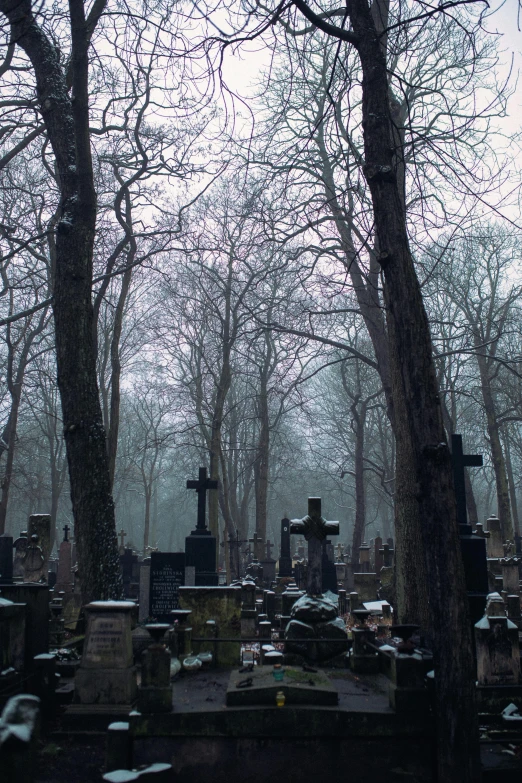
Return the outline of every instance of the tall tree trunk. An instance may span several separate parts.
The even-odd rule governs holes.
[[[447,445],[432,352],[430,330],[410,250],[402,196],[396,174],[397,159],[401,153],[392,142],[394,134],[389,102],[389,89],[386,59],[366,0],[352,0],[348,12],[355,35],[362,68],[362,119],[365,158],[364,173],[371,193],[380,261],[384,274],[392,383],[396,422],[397,462],[397,493],[406,492],[416,522],[414,530],[418,559],[426,558],[436,680],[435,705],[438,775],[440,783],[476,783],[481,777],[474,685],[474,670],[469,615],[458,531],[450,452]],[[405,469],[415,471],[413,476],[405,476]],[[422,530],[418,530],[418,519],[422,521]]]
[[[504,430],[505,450],[505,458],[508,481],[511,507],[514,530],[515,536],[520,536],[520,529],[518,513],[518,507],[516,493],[516,488],[513,471],[511,456],[510,441],[509,434],[506,427]]]
[[[105,434],[98,392],[93,339],[92,272],[94,237],[97,210],[89,133],[88,70],[88,50],[92,33],[105,6],[105,0],[96,0],[86,21],[82,0],[70,0],[72,93],[74,100],[70,98],[66,74],[60,60],[60,53],[38,24],[33,14],[30,0],[0,0],[0,8],[10,21],[12,38],[26,53],[34,69],[38,103],[55,157],[61,192],[60,217],[57,227],[53,311],[55,324],[58,385],[60,391],[80,575],[84,600],[120,598],[122,593],[113,503],[111,492]]]
[[[352,543],[351,562],[354,572],[359,566],[360,546],[362,546],[366,519],[366,513],[364,471],[364,451],[366,416],[366,406],[364,402],[359,407],[360,395],[358,395],[351,408],[355,432],[354,467],[355,479],[355,519]]]

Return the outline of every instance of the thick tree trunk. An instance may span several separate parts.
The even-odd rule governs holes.
[[[96,217],[96,202],[89,134],[88,77],[88,51],[91,33],[104,7],[104,1],[95,3],[91,11],[95,17],[87,24],[82,0],[69,0],[72,48],[71,61],[73,100],[69,96],[66,76],[57,50],[35,20],[29,0],[0,0],[0,8],[10,21],[12,37],[30,58],[36,78],[38,103],[55,157],[61,192],[60,218],[57,227],[53,310],[55,324],[58,383],[60,391],[79,567],[84,600],[120,598],[122,594],[113,504],[110,485],[105,435],[97,386],[92,324],[93,318],[91,297],[93,248]]]
[[[257,400],[257,416],[259,423],[259,434],[257,444],[257,456],[255,466],[255,503],[256,521],[255,528],[262,540],[266,542],[267,508],[269,465],[270,432],[267,383],[266,372],[261,372],[260,389]]]
[[[404,209],[396,175],[389,101],[386,63],[366,0],[353,0],[348,11],[355,35],[362,68],[362,105],[365,160],[364,173],[371,192],[381,265],[384,273],[393,396],[395,407],[397,454],[397,494],[406,489],[416,518],[422,520],[422,530],[417,533],[419,558],[426,557],[436,679],[435,713],[437,732],[437,762],[439,783],[476,783],[481,777],[477,717],[474,699],[474,670],[470,626],[462,560],[460,552],[450,452],[447,445],[433,359],[429,326],[409,246]],[[404,465],[415,470],[414,481],[403,475]]]
[[[366,512],[364,476],[364,450],[366,415],[366,410],[364,402],[358,410],[359,399],[357,397],[351,407],[353,420],[355,424],[355,438],[354,461],[355,485],[355,519],[352,543],[351,563],[355,572],[359,567],[360,547],[363,541],[366,517]]]

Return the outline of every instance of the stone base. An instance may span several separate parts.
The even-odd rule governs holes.
[[[372,655],[352,655],[350,657],[350,667],[354,672],[361,673],[375,673],[379,672],[379,658],[378,654]]]
[[[75,702],[80,704],[113,705],[129,704],[135,701],[137,693],[136,668],[132,666],[124,669],[92,669],[80,668],[75,675]]]
[[[421,688],[398,686],[394,683],[390,683],[389,688],[389,702],[391,707],[397,712],[404,712],[425,711],[429,706],[430,701],[427,689]]]
[[[140,687],[138,691],[137,710],[142,713],[164,713],[172,711],[172,686],[160,687],[148,686],[146,687]]]

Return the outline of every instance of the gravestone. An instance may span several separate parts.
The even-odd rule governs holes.
[[[25,667],[30,669],[33,665],[33,660],[36,655],[45,654],[49,649],[49,604],[50,600],[48,585],[43,583],[28,583],[14,582],[10,585],[2,585],[0,596],[16,604],[25,604]]]
[[[28,531],[29,540],[33,534],[38,536],[38,545],[42,551],[45,567],[45,575],[47,579],[48,564],[52,549],[51,542],[51,518],[50,514],[33,514],[29,516]]]
[[[487,540],[487,554],[488,558],[502,558],[504,555],[502,530],[500,520],[495,515],[491,515],[486,521],[487,531],[491,534]]]
[[[281,543],[278,576],[280,577],[292,577],[292,562],[290,546],[290,520],[286,517],[281,520]]]
[[[11,668],[19,671],[24,668],[25,660],[25,605],[13,603],[0,595],[0,671],[4,672]]]
[[[205,467],[200,467],[198,480],[188,480],[186,484],[187,489],[195,489],[198,496],[197,526],[185,540],[186,565],[195,567],[195,582],[197,586],[217,586],[219,581],[216,565],[217,552],[216,539],[206,527],[206,493],[210,490],[217,490],[218,482],[207,477],[207,471]]]
[[[68,537],[69,531],[69,526],[65,524],[64,529],[64,538],[60,545],[58,559],[58,564],[55,591],[57,594],[59,592],[72,593],[73,589],[72,566],[72,544]]]
[[[500,565],[502,570],[503,588],[508,594],[513,595],[515,594],[520,595],[519,565],[522,559],[518,557],[507,557],[500,560]]]
[[[4,534],[0,536],[0,584],[12,584],[13,580],[13,538]]]
[[[237,580],[241,578],[242,570],[242,561],[240,549],[241,545],[248,542],[245,540],[240,540],[239,531],[236,530],[235,535],[230,532],[228,535],[228,539],[229,559],[231,576],[232,580]],[[220,546],[224,546],[223,542]]]
[[[206,641],[193,641],[195,655],[202,651],[208,651],[214,653],[214,659],[219,666],[236,666],[240,661],[242,591],[240,586],[202,586],[194,587],[182,586],[179,591],[180,609],[191,610],[190,621],[194,638],[202,639],[207,636],[208,630],[207,622],[210,618],[215,621],[215,628],[219,637],[237,641],[222,642],[216,645],[210,638]]]
[[[133,664],[133,658],[131,628],[131,616],[136,604],[129,601],[96,601],[84,606],[87,622],[84,648],[80,666],[75,675],[75,701],[83,705],[129,705],[134,701],[137,691],[136,670]]]
[[[298,599],[291,608],[290,620],[285,630],[286,651],[297,653],[312,661],[326,660],[347,650],[347,637],[343,620],[337,616],[337,608],[322,596],[323,576],[322,572],[323,556],[323,543],[327,535],[339,535],[339,522],[327,522],[321,515],[321,498],[308,498],[308,515],[300,520],[291,520],[290,533],[303,535],[308,543],[308,561],[307,594]],[[303,639],[315,640],[319,638],[325,641],[295,641]]]
[[[25,558],[25,554],[29,543],[27,535],[27,531],[22,531],[19,538],[14,541],[13,546],[15,552],[13,566],[13,577],[23,579],[24,575],[24,568],[23,563]]]
[[[261,564],[263,571],[263,581],[268,588],[276,578],[276,562],[274,558],[272,558],[271,553],[273,546],[269,539],[267,539],[266,546],[266,556],[261,560]]]
[[[170,612],[174,609],[179,608],[179,587],[184,584],[184,578],[186,561],[184,552],[170,553],[152,552],[151,556],[150,571],[150,593],[149,616],[162,623],[171,621]]]
[[[359,568],[358,572],[361,573],[370,572],[370,546],[364,541],[359,548]]]
[[[506,617],[504,602],[498,593],[492,593],[487,596],[487,604],[483,618],[475,624],[475,636],[477,655],[477,672],[478,682],[480,686],[503,685],[518,685],[521,681],[520,658],[518,627]]]
[[[125,597],[129,599],[138,599],[139,595],[139,566],[138,557],[131,548],[124,549],[124,554],[120,556],[120,565],[122,570],[123,588]]]
[[[329,591],[335,594],[337,594],[338,589],[336,568],[333,559],[333,545],[325,539],[322,543],[322,594]]]
[[[384,564],[382,553],[381,551],[382,547],[382,538],[378,534],[374,542],[374,569],[378,576]]]
[[[47,563],[44,558],[43,551],[39,544],[39,538],[37,534],[30,535],[28,547],[25,552],[25,556],[23,561],[24,571],[24,582],[31,583],[47,583],[48,571]]]

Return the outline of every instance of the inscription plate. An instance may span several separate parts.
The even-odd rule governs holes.
[[[124,651],[123,637],[124,631],[124,621],[122,615],[109,616],[92,616],[85,654],[86,658],[96,663],[101,662],[107,662],[113,659],[119,659],[123,657]]]
[[[149,615],[161,622],[171,622],[170,611],[179,608],[179,587],[185,584],[185,552],[171,553],[153,553],[151,554],[150,573],[150,606]]]

